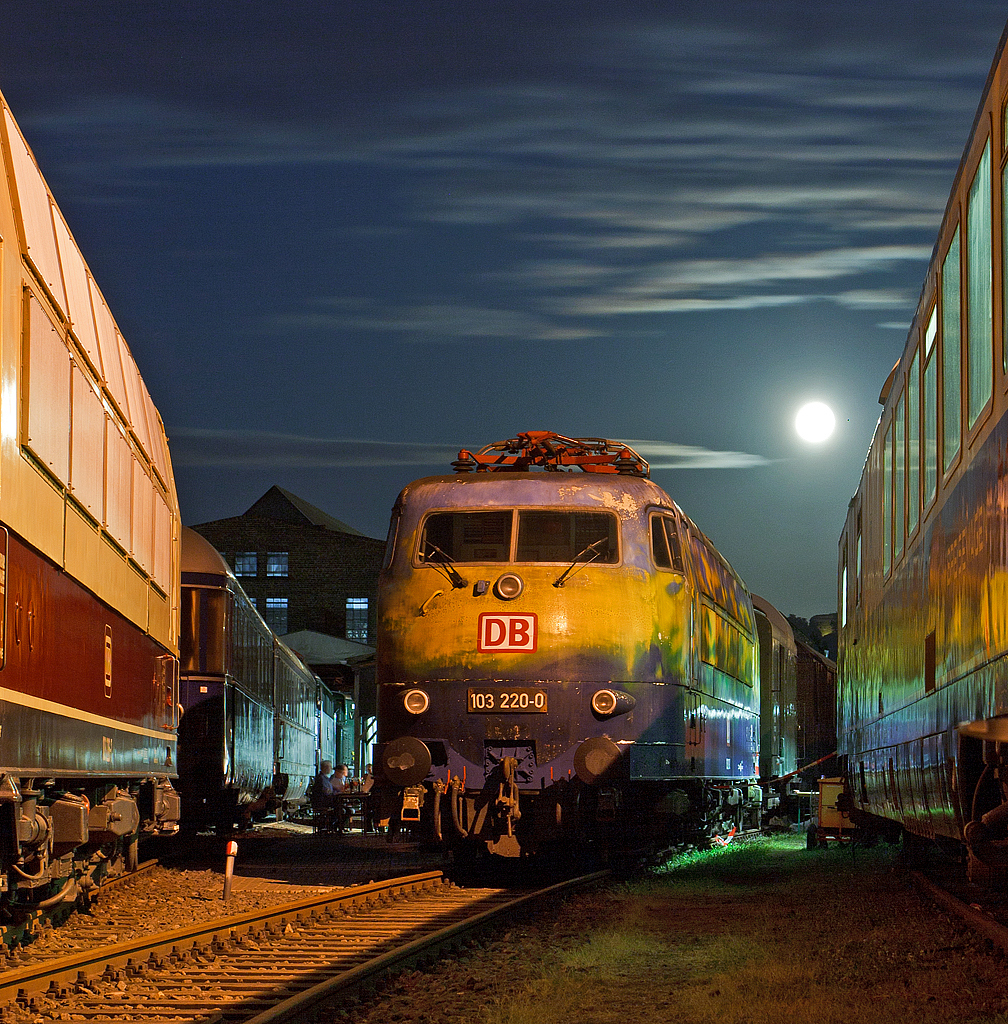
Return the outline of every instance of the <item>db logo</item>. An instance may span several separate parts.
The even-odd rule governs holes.
[[[537,643],[537,619],[535,614],[501,614],[483,613],[479,618],[478,651],[483,652],[506,651],[535,652]]]

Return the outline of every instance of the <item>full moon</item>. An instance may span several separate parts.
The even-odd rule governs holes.
[[[833,432],[835,425],[835,418],[831,409],[822,402],[813,402],[805,404],[799,411],[795,421],[795,427],[798,434],[803,440],[814,443],[819,443],[826,440]]]

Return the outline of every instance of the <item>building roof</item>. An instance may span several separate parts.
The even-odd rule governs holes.
[[[334,518],[303,499],[275,484],[246,511],[245,515],[290,523],[292,525],[312,525],[336,532],[340,532],[363,537],[361,532]]]
[[[313,526],[330,531],[360,537],[367,537],[363,533],[324,512],[305,500],[281,487],[274,485],[242,515],[195,525],[194,530],[206,526],[234,523],[247,519],[255,519],[294,526]]]
[[[280,639],[310,666],[319,665],[335,665],[339,664],[352,665],[364,662],[374,656],[375,648],[352,641],[309,630],[303,630],[282,636]]]

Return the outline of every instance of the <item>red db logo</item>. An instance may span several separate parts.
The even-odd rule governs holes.
[[[479,616],[478,652],[512,651],[535,652],[537,643],[537,618],[535,614],[500,614],[484,613]]]

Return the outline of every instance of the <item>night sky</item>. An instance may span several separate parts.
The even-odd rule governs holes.
[[[903,348],[939,223],[1008,11],[1004,3],[558,3],[114,3],[19,3],[4,5],[0,85],[133,352],[168,431],[183,518],[188,525],[239,514],[276,482],[368,534],[383,538],[394,497],[411,478],[446,471],[455,453],[535,428],[638,442],[655,478],[714,541],[754,591],[802,617],[835,609],[837,541],[879,413],[878,390]],[[825,400],[837,414],[837,432],[819,447],[798,440],[792,424],[800,404]]]

